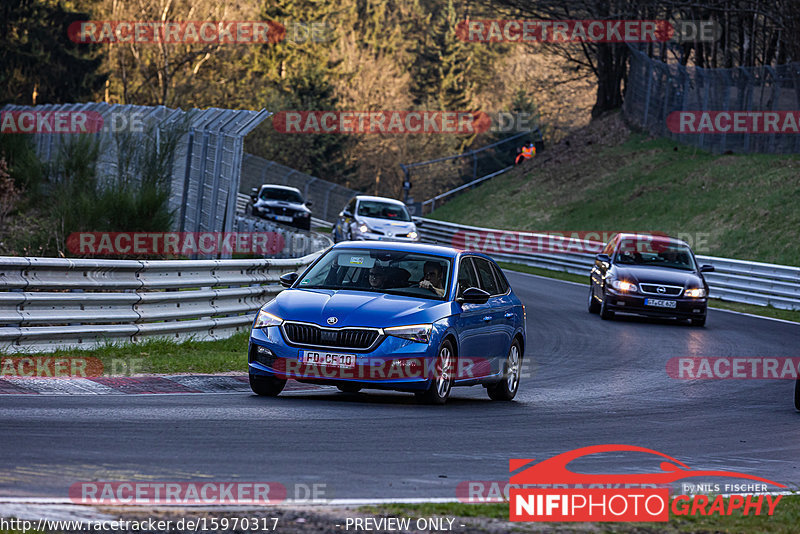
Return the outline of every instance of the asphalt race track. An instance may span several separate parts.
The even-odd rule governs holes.
[[[459,481],[508,479],[509,458],[545,458],[582,446],[619,442],[651,448],[673,456],[694,468],[742,471],[792,485],[800,485],[800,415],[792,407],[794,380],[674,380],[665,373],[667,359],[678,356],[800,356],[800,325],[711,310],[706,328],[638,318],[604,321],[586,311],[586,287],[517,273],[507,273],[512,285],[527,307],[528,344],[525,354],[530,377],[524,378],[515,403],[494,403],[481,387],[457,388],[445,407],[416,405],[412,395],[370,391],[352,396],[333,390],[291,392],[275,399],[240,393],[216,394],[72,396],[0,395],[0,497],[50,497],[64,500],[72,483],[95,480],[210,481],[278,481],[291,488],[296,484],[326,483],[326,499],[455,498]],[[615,454],[585,465],[587,471],[629,473],[657,467],[648,457]]]

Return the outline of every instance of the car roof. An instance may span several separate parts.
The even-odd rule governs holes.
[[[369,241],[349,241],[338,243],[332,248],[351,249],[382,250],[392,250],[396,251],[426,253],[453,258],[457,257],[460,251],[453,248],[444,246],[420,243],[392,241],[391,242]]]
[[[260,187],[263,188],[270,188],[286,190],[294,191],[295,192],[300,193],[300,190],[298,188],[287,186],[272,184],[264,184]]]
[[[355,198],[358,200],[364,200],[384,202],[405,206],[403,202],[395,199],[384,197],[365,195],[357,195]]]
[[[333,248],[352,248],[372,250],[393,250],[407,252],[429,253],[430,254],[444,256],[450,258],[456,258],[463,255],[472,255],[484,258],[494,262],[492,258],[482,253],[439,245],[409,242],[391,241],[349,241],[339,243],[333,246]]]
[[[630,239],[638,239],[650,241],[665,242],[667,243],[684,245],[691,248],[685,241],[662,234],[655,233],[651,234],[641,233],[620,233],[615,236],[615,240]]]

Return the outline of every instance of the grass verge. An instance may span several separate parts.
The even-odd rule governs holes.
[[[433,212],[430,218],[483,227],[540,232],[593,231],[658,231],[687,239],[698,254],[702,254],[800,266],[800,251],[796,237],[800,221],[800,211],[795,209],[800,193],[797,177],[800,170],[800,158],[796,155],[718,155],[705,152],[665,139],[655,139],[626,131],[607,143],[602,129],[620,133],[618,116],[591,123],[587,129],[597,138],[581,141],[586,132],[574,133],[571,145],[552,147],[527,168],[515,169],[458,196]]]
[[[761,306],[725,301],[718,299],[710,298],[709,305],[713,308],[722,309],[766,317],[780,319],[800,323],[800,311],[785,310],[779,309],[769,306]],[[584,284],[588,284],[588,276],[579,275],[557,271],[553,271],[541,268],[506,262],[497,262],[502,269],[522,272],[555,279]]]
[[[721,533],[750,533],[793,534],[797,532],[800,524],[800,495],[782,496],[773,516],[744,516],[740,511],[730,516],[671,516],[668,523],[596,523],[596,529],[587,528],[589,524],[561,523],[550,523],[540,526],[549,526],[555,531],[562,532],[571,527],[578,531],[641,533],[659,532],[677,534],[702,533],[710,532]],[[451,503],[400,504],[362,507],[360,511],[371,515],[415,517],[444,516],[467,518],[494,519],[508,520],[509,512],[509,503],[483,503],[479,504]],[[513,526],[523,530],[532,523],[514,523]]]
[[[134,373],[170,374],[177,373],[220,373],[236,371],[247,372],[247,349],[249,332],[240,332],[227,339],[211,341],[197,341],[191,340],[180,343],[163,339],[154,339],[135,344],[130,343],[104,346],[93,349],[63,349],[48,353],[38,353],[35,357],[72,358],[96,358],[103,362],[104,375],[128,374],[132,369]]]

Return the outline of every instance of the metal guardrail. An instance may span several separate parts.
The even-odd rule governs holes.
[[[703,264],[712,264],[716,271],[704,275],[709,284],[711,297],[727,301],[792,310],[800,310],[800,267],[788,266],[700,255],[696,258]],[[521,253],[503,249],[499,243],[496,249],[480,250],[499,260],[557,271],[588,276],[594,261],[594,255],[586,253]],[[517,233],[513,231],[467,226],[424,218],[414,218],[422,223],[419,227],[421,241],[451,245],[457,232],[472,232]],[[532,237],[542,237],[566,250],[577,245],[577,240],[541,234],[526,234]],[[603,243],[595,243],[600,249]],[[579,244],[586,245],[586,241]]]
[[[281,235],[284,240],[284,246],[281,251],[269,257],[277,258],[296,258],[324,250],[333,245],[333,240],[329,235],[318,232],[302,230],[251,216],[237,214],[234,224],[235,232],[273,232]]]
[[[423,214],[428,206],[429,206],[428,214],[436,208],[437,202],[449,196],[471,187],[502,174],[515,167],[512,165],[474,180],[465,184],[440,194],[421,203],[423,212]]]
[[[35,352],[66,348],[90,348],[109,343],[137,342],[143,339],[157,337],[184,340],[190,337],[201,340],[220,339],[249,328],[259,307],[282,289],[277,283],[281,274],[307,267],[319,254],[293,259],[192,260],[147,261],[129,260],[103,260],[21,257],[0,257],[0,352]]]

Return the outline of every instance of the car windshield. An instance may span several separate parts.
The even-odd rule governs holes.
[[[633,265],[654,266],[695,271],[696,267],[692,253],[688,246],[675,243],[660,241],[632,240],[621,242],[616,254],[615,263],[622,265]]]
[[[384,250],[348,249],[330,251],[301,278],[295,287],[309,289],[355,290],[417,297],[444,301],[449,285],[451,260],[444,257],[411,252]]]
[[[259,195],[262,200],[270,200],[283,201],[297,203],[303,203],[303,200],[301,196],[298,192],[292,190],[276,188],[264,188]]]
[[[363,200],[359,202],[357,214],[361,216],[402,221],[410,221],[411,219],[405,207],[401,205],[397,204],[375,201],[367,201]]]

